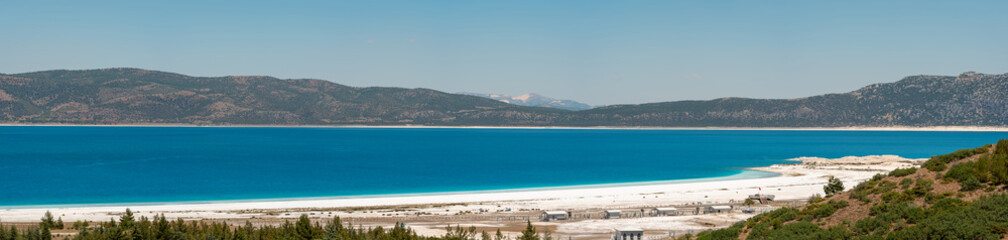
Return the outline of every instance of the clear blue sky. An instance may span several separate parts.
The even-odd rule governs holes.
[[[896,81],[907,75],[927,74],[956,75],[965,71],[1008,73],[1008,1],[665,1],[438,1],[294,1],[274,2],[242,1],[205,3],[201,1],[4,1],[0,6],[0,73],[15,73],[54,69],[83,69],[117,67],[136,67],[201,76],[242,75],[268,75],[284,78],[318,78],[354,86],[424,87],[450,92],[464,91],[515,95],[532,92],[594,104],[635,103],[739,96],[743,97],[784,98],[849,91],[871,83]]]

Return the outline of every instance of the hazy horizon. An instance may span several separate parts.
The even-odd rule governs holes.
[[[466,92],[517,95],[529,93],[599,105],[711,99],[722,97],[791,98],[851,91],[872,83],[893,82],[910,75],[955,75],[969,71],[994,74],[1008,72],[1007,33],[998,30],[1008,28],[1008,17],[999,12],[1008,3],[993,1],[926,3],[908,1],[823,3],[803,2],[606,2],[584,1],[560,3],[520,2],[408,1],[355,3],[303,2],[290,3],[242,2],[223,3],[106,1],[101,3],[32,1],[7,3],[0,10],[0,31],[6,32],[0,43],[0,73],[18,73],[57,69],[83,69],[132,67],[198,76],[264,75],[282,78],[316,78],[352,86],[423,87],[451,93]]]

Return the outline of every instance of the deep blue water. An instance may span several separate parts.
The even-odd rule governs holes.
[[[838,157],[853,155],[891,154],[919,158],[995,142],[1001,138],[1008,138],[1008,132],[781,131],[711,130],[598,130],[576,129],[318,128],[104,127],[2,126],[0,130],[0,206],[29,205],[195,201],[339,196],[504,189],[687,179],[724,176],[740,173],[741,168],[783,163],[786,159],[803,156]]]

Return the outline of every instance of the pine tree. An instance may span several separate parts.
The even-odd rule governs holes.
[[[41,239],[39,231],[39,228],[31,227],[29,227],[26,231],[24,235],[24,238],[27,240],[36,240]],[[41,228],[44,229],[48,229],[46,228]]]
[[[61,217],[60,216],[56,222],[56,229],[64,229],[65,225]]]
[[[134,227],[135,222],[134,218],[133,213],[128,207],[125,211],[124,215],[121,216],[120,221],[120,225],[122,228],[129,229]]]
[[[39,231],[39,238],[37,239],[44,240],[48,240],[52,239],[52,235],[50,229],[45,227],[41,227]]]
[[[310,219],[308,218],[307,214],[302,214],[296,223],[295,230],[298,238],[301,239],[310,240],[314,238],[314,234]]]
[[[47,228],[52,228],[56,226],[55,220],[54,220],[53,216],[50,211],[46,211],[43,218],[41,220],[40,227]]]
[[[519,240],[540,240],[539,236],[536,233],[535,227],[532,225],[530,221],[527,221],[527,225],[526,229],[522,231],[522,236],[519,237]]]
[[[154,224],[156,229],[155,230],[155,237],[158,239],[166,239],[169,235],[169,230],[170,226],[163,213],[159,216],[155,216],[156,219]]]
[[[326,226],[325,235],[325,239],[331,240],[340,239],[341,239],[341,233],[343,230],[343,226],[341,221],[339,217],[335,216]]]
[[[828,181],[827,185],[823,186],[824,192],[828,195],[830,195],[841,192],[844,190],[843,182],[838,179],[838,178],[831,176]]]
[[[500,229],[498,228],[494,237],[494,240],[505,240],[505,236],[501,233]]]

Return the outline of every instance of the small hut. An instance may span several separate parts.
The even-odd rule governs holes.
[[[677,209],[673,207],[658,207],[660,208],[656,208],[652,209],[652,216],[671,216],[678,215],[678,209]]]
[[[715,206],[710,206],[705,209],[704,213],[726,213],[731,211],[732,207],[731,206],[721,205],[717,205]]]
[[[540,218],[544,221],[559,220],[567,220],[569,216],[568,212],[564,211],[544,211],[544,212]]]
[[[611,239],[614,240],[643,240],[643,230],[639,228],[635,227],[621,227],[615,229]]]
[[[603,217],[603,218],[608,219],[617,219],[621,218],[622,212],[621,210],[605,210]]]

